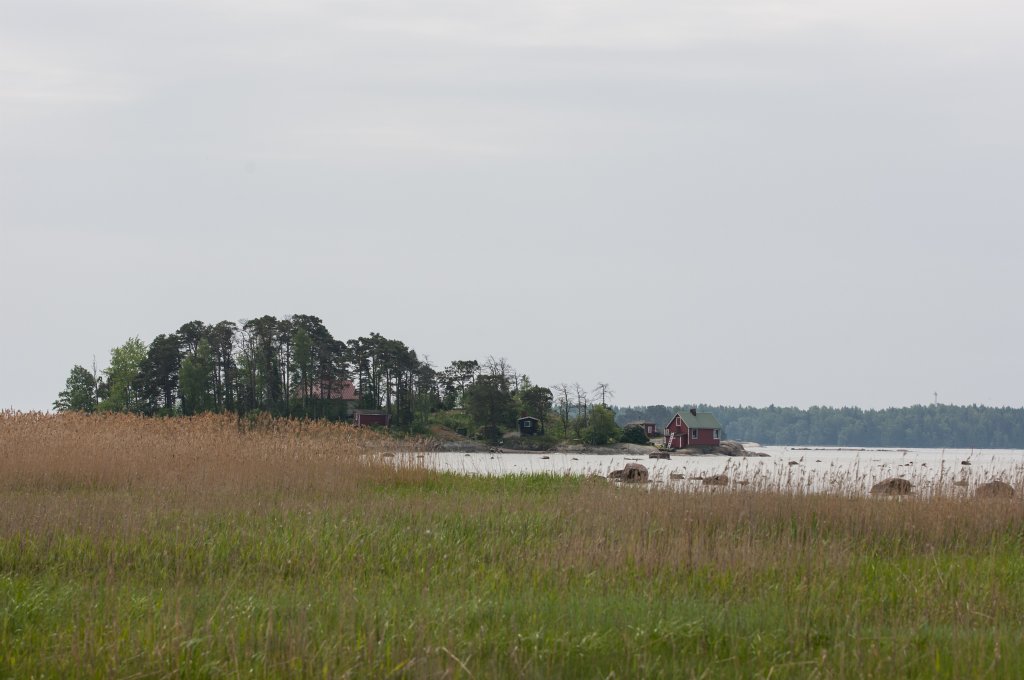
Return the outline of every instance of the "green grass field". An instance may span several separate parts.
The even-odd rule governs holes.
[[[889,500],[733,492],[688,493],[613,485],[603,480],[544,476],[469,478],[398,466],[364,452],[387,449],[388,441],[328,426],[280,425],[257,431],[240,431],[230,418],[180,422],[109,418],[30,419],[8,414],[0,422],[0,677],[464,677],[583,677],[1019,677],[1024,671],[1024,513],[1019,501],[940,498]]]

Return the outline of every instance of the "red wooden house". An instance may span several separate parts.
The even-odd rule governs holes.
[[[719,446],[721,439],[721,425],[711,413],[699,413],[694,409],[690,409],[687,413],[677,413],[665,428],[665,444],[667,448],[678,449]]]
[[[311,399],[339,399],[345,402],[354,402],[359,399],[353,381],[348,379],[326,382],[314,381],[309,391],[302,385],[297,385],[295,389],[295,396],[300,399],[307,397]]]

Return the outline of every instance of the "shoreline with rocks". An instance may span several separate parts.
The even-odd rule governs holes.
[[[606,445],[564,444],[555,446],[550,449],[534,451],[520,448],[505,448],[500,445],[490,446],[478,441],[463,439],[464,440],[433,441],[428,450],[437,451],[471,453],[535,454],[539,453],[552,454],[630,455],[655,458],[676,457],[699,457],[712,456],[735,457],[771,457],[767,453],[748,451],[742,443],[728,440],[715,447],[703,447],[691,449],[663,450],[651,445],[624,443],[615,443]]]

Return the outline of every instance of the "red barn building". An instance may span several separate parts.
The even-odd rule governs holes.
[[[694,409],[690,409],[687,413],[677,413],[665,428],[665,447],[673,449],[681,449],[699,447],[709,447],[718,446],[721,441],[721,425],[711,413],[699,413]]]

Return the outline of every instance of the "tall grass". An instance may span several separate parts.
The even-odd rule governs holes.
[[[1024,667],[1024,514],[1018,501],[941,496],[881,500],[839,493],[810,495],[743,490],[696,492],[616,486],[603,480],[564,476],[465,477],[426,470],[390,457],[396,444],[374,433],[345,426],[268,420],[247,426],[223,416],[161,421],[120,416],[44,416],[7,413],[0,417],[0,677],[389,677],[772,677],[1018,676]]]

